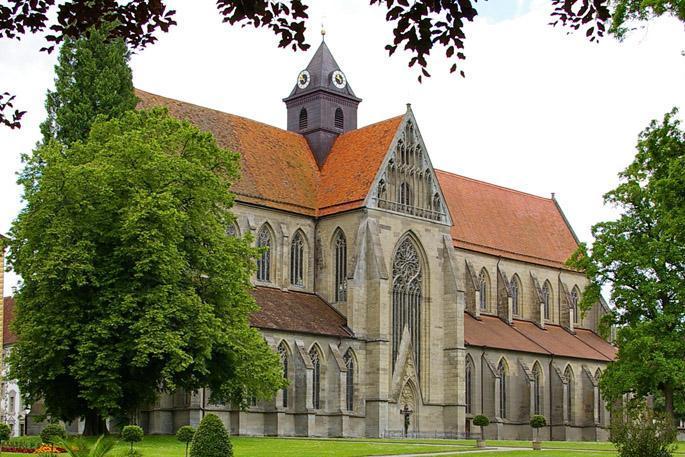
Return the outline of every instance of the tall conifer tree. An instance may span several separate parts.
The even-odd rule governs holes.
[[[126,45],[122,39],[109,39],[108,25],[103,30],[91,29],[85,37],[76,40],[66,39],[60,50],[58,63],[55,67],[55,90],[47,92],[46,107],[48,118],[40,125],[44,142],[54,139],[67,146],[77,141],[85,140],[96,117],[102,115],[107,119],[117,117],[130,110],[134,109],[137,103],[132,82],[132,72],[128,65],[129,53]]]

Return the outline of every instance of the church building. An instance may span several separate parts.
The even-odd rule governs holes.
[[[173,434],[181,425],[197,425],[206,412],[217,413],[234,435],[357,437],[400,437],[406,432],[414,437],[466,437],[481,432],[470,422],[481,413],[492,421],[484,433],[490,439],[531,439],[530,417],[542,413],[549,424],[539,432],[543,440],[606,440],[609,417],[597,384],[600,373],[616,354],[615,348],[597,334],[599,319],[609,310],[604,302],[581,314],[577,305],[587,283],[585,275],[564,265],[579,242],[556,201],[435,169],[410,106],[398,116],[360,128],[356,122],[361,101],[323,40],[307,67],[296,76],[292,92],[284,99],[287,118],[286,129],[137,90],[141,108],[166,106],[171,114],[213,134],[219,145],[240,154],[241,178],[234,184],[236,221],[228,236],[253,235],[256,245],[267,248],[257,263],[253,295],[261,308],[251,320],[279,356],[289,385],[269,401],[255,400],[246,410],[210,403],[207,391],[164,395],[140,417],[147,434]]]

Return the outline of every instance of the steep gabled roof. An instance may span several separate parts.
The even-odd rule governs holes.
[[[456,247],[559,268],[565,268],[565,262],[577,247],[576,239],[554,200],[533,195],[472,179],[444,171],[436,170],[437,175],[453,219],[452,236]]]
[[[399,116],[358,129],[344,133],[337,138],[329,155],[321,170],[321,180],[318,198],[319,215],[324,215],[362,206],[381,165],[390,147],[404,116]]]
[[[379,167],[387,152],[403,117],[399,116],[339,135],[326,162],[320,171],[304,136],[242,117],[137,90],[140,108],[163,106],[167,108],[172,116],[189,121],[202,130],[212,133],[220,146],[241,154],[241,178],[231,186],[237,200],[311,216],[325,215],[363,206],[364,201]]]
[[[171,115],[177,118],[189,121],[202,130],[212,133],[221,147],[240,153],[241,161],[241,178],[231,187],[240,200],[313,216],[316,212],[316,199],[319,177],[318,167],[306,141],[302,135],[284,130],[246,118],[167,98],[137,90],[136,94],[140,100],[139,107],[146,108],[157,106],[167,107]]]

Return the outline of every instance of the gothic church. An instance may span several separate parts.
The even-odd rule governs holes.
[[[357,127],[358,99],[324,41],[285,99],[288,130],[138,90],[141,107],[166,106],[172,115],[190,121],[214,135],[221,146],[241,154],[241,178],[234,186],[236,223],[229,235],[252,233],[257,245],[268,248],[256,265],[254,297],[261,308],[251,319],[280,358],[289,386],[269,401],[254,401],[245,412],[227,405],[209,404],[207,391],[162,396],[140,419],[147,433],[173,433],[183,424],[197,425],[206,411],[219,415],[233,434],[350,437],[386,437],[403,435],[406,414],[410,436],[464,437],[479,432],[470,422],[476,414],[489,416],[486,438],[531,439],[529,420],[532,414],[543,414],[550,425],[540,431],[542,440],[595,440],[607,438],[608,415],[598,388],[598,376],[615,355],[615,348],[596,334],[599,318],[608,310],[603,302],[581,316],[577,304],[586,284],[585,276],[564,266],[579,242],[556,201],[434,169],[411,108],[399,116],[363,127]]]

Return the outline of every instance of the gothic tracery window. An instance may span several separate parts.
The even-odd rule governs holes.
[[[271,258],[273,245],[273,241],[270,229],[264,223],[259,232],[257,238],[257,246],[264,249],[257,261],[257,281],[270,282],[271,280]]]
[[[304,286],[304,245],[305,245],[302,233],[298,231],[293,238],[291,245],[290,270],[291,284],[295,286],[302,287]]]
[[[578,308],[579,298],[579,292],[577,287],[574,287],[571,293],[571,308],[573,311],[573,321],[576,325],[579,321],[579,312]]]
[[[549,282],[545,282],[542,291],[542,297],[544,312],[544,319],[550,320],[551,291],[551,287]]]
[[[506,405],[507,399],[507,368],[506,363],[503,358],[498,365],[499,385],[499,417],[503,418],[507,418],[507,409]]]
[[[515,316],[519,314],[519,309],[520,291],[519,284],[517,276],[514,276],[511,281],[511,285],[512,307],[512,312]]]
[[[472,359],[467,355],[465,366],[465,396],[466,410],[466,414],[472,414],[472,409],[473,381],[473,368],[474,370]]]
[[[312,388],[312,400],[314,409],[320,409],[321,405],[320,400],[321,378],[321,365],[320,356],[319,352],[316,347],[312,347],[309,353],[310,358],[312,362],[313,367]]]
[[[542,371],[539,364],[536,362],[533,368],[533,390],[534,402],[533,400],[534,408],[534,414],[541,414],[541,401],[542,387],[541,383],[542,379]]]
[[[567,382],[567,387],[566,410],[566,415],[565,420],[570,423],[573,421],[573,408],[574,384],[574,377],[573,372],[570,365],[568,365],[564,373],[564,377],[566,378]]]
[[[355,368],[354,357],[349,348],[344,356],[344,359],[347,370],[346,375],[346,408],[349,412],[354,410],[354,382]]]
[[[414,357],[417,373],[420,369],[421,364],[420,353],[420,345],[421,335],[420,331],[422,296],[422,283],[423,279],[421,261],[416,247],[410,237],[405,237],[401,242],[395,254],[393,265],[392,336],[392,359],[394,368],[404,328],[408,329],[414,351]]]
[[[479,306],[481,310],[486,311],[488,302],[489,281],[487,273],[485,269],[482,269],[479,275]]]
[[[347,299],[347,248],[345,235],[341,229],[337,229],[334,240],[335,258],[335,302],[345,302]]]
[[[278,352],[282,366],[283,370],[283,375],[284,379],[288,380],[288,351],[283,341],[278,345]],[[288,396],[288,388],[287,386],[282,389],[282,398],[281,405],[283,408],[287,408],[289,399]]]

